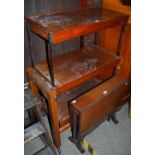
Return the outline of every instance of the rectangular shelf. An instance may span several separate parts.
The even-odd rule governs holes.
[[[119,57],[108,51],[104,49],[101,49],[93,45],[89,45],[81,49],[75,50],[53,58],[54,74],[55,84],[58,92],[64,92],[77,86],[88,80],[89,80],[100,75],[105,79],[109,77],[111,75],[112,71],[117,64],[119,63],[120,59]],[[49,82],[51,81],[46,61],[40,63],[35,65],[35,68],[39,74],[40,74]]]
[[[65,12],[55,13],[42,14],[34,16],[33,16],[26,18],[28,24],[33,32],[37,33],[37,34],[46,39],[48,38],[48,33],[50,33],[52,37],[52,42],[55,43],[61,42],[69,39],[77,37],[106,28],[108,28],[125,23],[126,23],[128,19],[128,15],[127,15],[113,11],[106,9],[100,8],[96,8],[92,7],[94,8],[83,8],[71,10],[63,11]]]

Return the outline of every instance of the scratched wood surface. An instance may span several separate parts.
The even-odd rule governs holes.
[[[24,3],[24,16],[26,17],[34,15],[40,13],[51,12],[64,10],[68,9],[72,9],[79,8],[80,6],[80,0],[56,0],[58,1],[52,0],[25,0]],[[32,33],[33,51],[33,53],[34,61],[37,62],[44,60],[45,60],[45,41],[41,38],[37,36],[38,35]],[[79,39],[74,39],[72,40],[63,42],[56,46],[57,53],[52,54],[55,55],[53,56],[58,55],[64,52],[64,53],[70,50],[77,48],[78,46]],[[28,43],[26,28],[25,23],[24,25],[24,67],[25,69],[28,67],[32,66],[31,61],[29,48]],[[24,78],[24,82],[27,82],[27,76],[25,71]]]
[[[48,33],[50,33],[52,37],[52,42],[54,43],[58,43],[67,40],[94,32],[98,32],[99,30],[111,27],[125,23],[128,19],[128,15],[123,14],[109,10],[95,7],[90,7],[92,8],[84,8],[71,10],[58,13],[51,13],[41,14],[34,16],[33,16],[26,18],[27,22],[30,27],[31,30],[36,33],[42,37],[46,39],[48,38]]]
[[[110,70],[114,68],[119,62],[120,58],[109,52],[104,49],[100,49],[95,46],[91,45],[87,46],[82,49],[80,49],[70,52],[69,52],[63,55],[55,57],[53,60],[54,70],[54,75],[56,87],[59,91],[66,91],[65,87],[74,87],[81,83],[86,81],[96,76],[101,74],[107,76],[106,67]],[[46,62],[43,62],[36,65],[35,66],[36,70],[50,82],[50,78],[49,73]]]
[[[80,8],[80,0],[56,0],[58,1],[52,0],[24,0],[24,16],[26,17],[34,15],[40,13],[50,12],[66,10],[67,9],[73,9]],[[39,62],[40,61],[45,60],[45,41],[34,34],[32,34],[33,48],[33,57],[35,58],[35,62]],[[78,38],[63,42],[56,46],[56,48],[57,52],[53,54],[55,56],[77,48],[78,46],[79,48],[79,40]],[[31,62],[29,49],[28,44],[26,29],[25,24],[24,25],[24,68],[30,67],[32,65]],[[95,0],[96,5],[102,7],[102,0]],[[94,5],[94,0],[89,0],[91,6]],[[24,82],[27,82],[27,77],[25,72],[24,77]]]

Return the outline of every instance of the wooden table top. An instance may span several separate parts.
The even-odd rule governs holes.
[[[119,62],[120,58],[109,52],[103,49],[101,49],[93,45],[89,45],[81,49],[78,49],[53,58],[54,72],[54,78],[55,80],[56,88],[61,89],[61,91],[63,91],[67,89],[72,87],[77,86],[83,82],[84,82],[96,76],[101,74],[105,75],[107,74],[106,69],[111,69],[115,67]],[[46,61],[35,65],[36,70],[45,78],[50,82],[50,77],[47,64]]]
[[[33,32],[37,33],[37,34],[46,39],[47,39],[48,34],[49,32],[52,36],[52,43],[56,43],[83,35],[93,32],[95,32],[105,28],[111,27],[127,22],[128,18],[128,15],[101,8],[81,8],[79,9],[66,11],[58,13],[50,13],[33,16],[26,18],[28,24]]]
[[[127,80],[120,76],[115,76],[113,77],[109,80],[106,82],[101,84],[97,87],[96,87],[90,91],[87,92],[76,99],[76,103],[72,103],[75,109],[76,107],[76,109],[81,111],[87,108],[91,105],[93,105],[96,101],[97,100],[100,98],[109,94],[114,90],[114,86],[120,86],[120,84],[126,84],[124,83],[128,81]],[[103,93],[106,92],[106,94]]]

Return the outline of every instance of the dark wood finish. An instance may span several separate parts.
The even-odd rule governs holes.
[[[81,36],[80,39],[80,48],[83,48],[84,46],[84,36]]]
[[[27,68],[27,75],[30,82],[31,84],[32,82],[32,87],[30,84],[30,87],[34,94],[35,94],[35,92],[36,90],[38,94],[38,89],[39,89],[41,90],[43,95],[47,98],[48,98],[48,94],[49,94],[52,88],[51,84],[44,78],[38,74],[38,72],[32,68]],[[35,88],[35,91],[33,91],[33,88]]]
[[[128,16],[127,15],[105,9],[99,8],[82,8],[75,10],[67,11],[60,13],[44,14],[27,18],[27,22],[31,29],[33,31],[39,35],[46,39],[48,38],[48,33],[51,33],[52,37],[52,43],[56,43],[83,35],[93,32],[95,32],[104,28],[112,27],[118,25],[120,25],[124,23],[128,20]]]
[[[88,7],[88,0],[81,0],[81,8]],[[80,36],[80,48],[83,48],[84,46],[84,36]]]
[[[88,7],[88,0],[81,0],[81,7]]]
[[[69,137],[69,140],[76,145],[78,149],[79,149],[81,153],[84,153],[85,152],[84,147],[83,149],[81,142],[80,144],[80,139],[79,141],[77,136],[78,124],[78,119],[79,119],[76,113],[71,113],[72,125],[72,136]]]
[[[120,0],[123,5],[131,5],[131,0]]]
[[[130,98],[128,105],[128,118],[131,119],[131,100]]]
[[[59,104],[58,98],[61,93],[66,93],[72,89],[97,76],[102,75],[102,80],[104,80],[111,77],[113,69],[119,62],[119,57],[117,57],[106,50],[93,46],[87,46],[83,48],[54,58],[53,60],[55,81],[56,81],[56,87],[52,87],[50,83],[49,73],[46,62],[43,62],[35,65],[35,69],[28,69],[28,75],[33,87],[37,89],[39,88],[44,95],[48,101],[49,112],[51,119],[52,128],[52,132],[54,140],[54,143],[57,148],[60,148],[61,144],[60,135],[60,131],[62,131],[69,127],[68,109],[67,104]],[[31,29],[33,31],[38,34],[45,39],[47,39],[47,34],[50,33],[52,37],[51,42],[56,43],[69,39],[76,37],[82,36],[86,34],[98,31],[105,28],[112,27],[126,23],[128,19],[127,15],[112,11],[108,10],[104,10],[100,8],[84,8],[75,10],[65,11],[60,13],[56,13],[42,14],[35,16],[27,18],[27,22]],[[98,61],[88,61],[88,59],[98,59]],[[84,65],[81,68],[81,63]]]
[[[105,82],[97,87],[81,96],[77,99],[76,100],[76,104],[73,104],[74,108],[81,112],[80,113],[80,127],[79,132],[82,133],[88,129],[91,124],[95,124],[96,121],[97,123],[97,120],[101,119],[101,117],[105,116],[109,113],[110,113],[116,109],[120,106],[120,102],[119,102],[126,94],[129,91],[128,86],[128,82],[122,78],[118,77],[114,77],[112,78],[106,82]],[[89,120],[89,117],[93,116],[94,117],[90,119],[91,121],[87,121]],[[89,109],[89,107],[90,106],[93,108]],[[98,99],[101,98],[101,100]],[[105,93],[105,98],[104,96]],[[117,90],[117,94],[116,92]]]
[[[59,127],[58,112],[58,107],[56,99],[56,95],[57,95],[55,90],[53,89],[52,89],[48,97],[48,104],[50,116],[51,123],[52,127],[53,139],[55,145],[59,150],[60,148],[61,143],[60,138]]]
[[[122,59],[121,60],[119,65],[117,69],[118,74],[119,74],[124,77],[129,79],[130,81],[131,59],[131,29],[130,25],[127,25],[123,36],[122,45],[120,51],[120,55]],[[115,53],[117,49],[117,45],[119,38],[120,28],[122,27],[115,27],[117,28],[112,28],[105,31],[102,31],[100,35],[100,46],[105,48]],[[111,37],[113,37],[113,42],[109,41],[111,40]]]
[[[58,115],[60,131],[62,131],[69,127],[70,125],[69,117],[68,106],[68,101],[69,101],[84,93],[88,90],[94,87],[100,83],[101,83],[101,81],[96,79],[91,79],[93,80],[88,81],[77,87],[57,96],[58,111]],[[38,87],[42,92],[45,97],[48,98],[52,89],[52,88],[49,82],[48,82],[39,74],[33,69],[31,68],[29,68],[28,76],[32,78],[30,79],[36,82],[34,83],[35,87],[37,85]],[[34,70],[32,71],[30,73],[30,70]]]
[[[69,101],[84,93],[88,90],[94,87],[100,83],[102,81],[100,81],[96,79],[89,81],[76,88],[66,92],[65,94],[60,94],[59,96],[55,97],[54,98],[51,92],[52,92],[52,88],[49,82],[46,80],[32,68],[29,68],[28,71],[28,76],[31,81],[35,81],[34,85],[36,86],[37,85],[39,89],[43,92],[44,96],[48,99],[49,103],[50,114],[52,119],[51,122],[55,129],[55,130],[51,132],[56,136],[54,141],[56,146],[59,147],[60,147],[60,137],[57,136],[61,134],[59,133],[63,131],[70,127],[70,122],[69,113],[68,106],[69,108],[68,101]],[[51,95],[51,99],[49,98]],[[57,128],[55,127],[57,124]],[[60,132],[58,133],[54,133],[56,132]]]
[[[54,74],[56,87],[58,92],[64,92],[67,90],[77,86],[85,81],[90,79],[93,77],[100,75],[104,76],[104,80],[111,76],[112,71],[114,67],[118,64],[120,59],[116,56],[109,52],[104,49],[100,49],[94,46],[87,46],[87,47],[75,51],[69,52],[65,54],[54,58],[53,60],[54,70]],[[48,81],[50,82],[50,78],[48,70],[47,64],[48,63],[45,62],[38,64],[35,67],[38,72]],[[108,71],[111,71],[110,74],[106,72],[104,72],[108,67]]]
[[[122,41],[121,56],[123,58],[120,64],[120,67],[118,69],[118,74],[129,79],[130,82],[131,70],[131,26],[129,25],[127,25],[124,35],[123,41]]]
[[[117,11],[128,14],[129,16],[128,24],[126,27],[125,32],[123,38],[121,49],[121,53],[120,54],[122,58],[121,62],[118,68],[118,73],[126,78],[130,81],[131,67],[131,22],[130,18],[131,14],[131,8],[130,6],[126,6],[122,5],[120,0],[112,1],[114,0],[104,0],[103,5],[104,8],[109,9],[116,11]],[[101,32],[100,38],[101,42],[100,41],[100,46],[105,48],[115,53],[116,49],[117,49],[117,45],[119,37],[120,30],[120,26],[114,28],[110,28]],[[111,37],[113,38],[113,42],[111,42]]]
[[[121,1],[122,0],[103,0],[103,6],[102,4],[103,8],[109,9],[115,11],[116,11],[127,14],[128,15],[129,15],[128,25],[129,24],[131,24],[131,6],[127,6],[122,4]]]
[[[50,12],[60,11],[68,9],[73,9],[80,8],[80,0],[57,0],[59,1],[53,0],[25,0],[24,3],[24,17],[26,17],[41,13]],[[45,60],[45,41],[37,36],[33,34],[32,33],[33,49],[33,55],[35,58],[35,62],[37,62]],[[56,55],[61,54],[61,52],[66,52],[79,47],[79,40],[78,38],[67,41],[60,43],[62,44],[57,45],[57,52],[52,54]],[[27,76],[26,73],[26,68],[31,66],[31,62],[29,49],[28,45],[26,29],[24,24],[24,65],[25,71],[24,78],[24,82],[28,82]]]
[[[66,128],[70,127],[70,123],[69,108],[68,102],[81,95],[82,94],[83,94],[89,90],[96,86],[100,83],[102,82],[96,79],[92,79],[92,80],[86,82],[78,87],[66,92],[67,93],[59,95],[57,99],[58,107],[59,117],[59,121],[60,131],[62,131]]]
[[[118,74],[123,77],[128,79],[129,81],[130,86],[129,89],[131,89],[131,68],[131,6],[126,6],[121,3],[121,0],[115,0],[117,1],[109,0],[104,0],[103,3],[103,7],[107,9],[124,13],[129,15],[129,19],[124,33],[123,38],[121,49],[120,51],[121,61],[117,69],[117,74]],[[119,25],[118,27],[106,29],[100,33],[100,46],[105,48],[115,53],[117,46],[120,30],[121,27]],[[124,102],[130,102],[130,101],[127,94],[126,98],[129,100],[125,99]],[[111,38],[113,38],[113,42],[111,42]],[[129,112],[130,110],[130,105],[129,107]]]
[[[55,0],[25,0],[24,3],[24,17],[26,17],[34,15],[40,13],[50,12],[66,10],[67,9],[73,9],[80,8],[80,0],[58,0],[56,3]],[[36,62],[38,62],[44,60],[45,60],[45,44],[44,40],[38,37],[35,35],[32,36],[33,40],[33,54],[35,57]],[[62,53],[62,52],[66,52],[79,47],[79,38],[76,38],[71,40],[60,43],[62,44],[57,45],[57,52],[52,54],[57,55],[58,55]],[[26,72],[26,68],[31,66],[31,62],[28,45],[27,36],[25,27],[25,23],[24,26],[24,67]],[[96,2],[97,6],[102,7],[102,0],[95,0],[95,2]],[[24,82],[28,82],[27,76],[25,71],[24,78]],[[89,0],[89,2],[93,1],[94,1],[94,0]]]
[[[104,120],[108,117],[110,117],[116,124],[118,123],[115,117],[115,111],[121,106],[122,106],[123,102],[120,102],[125,96],[129,91],[128,86],[129,88],[129,84],[127,80],[119,76],[114,76],[114,77],[110,79],[91,90],[79,97],[72,101],[70,105],[71,116],[77,115],[76,123],[76,127],[75,125],[74,118],[70,118],[72,119],[72,138],[70,138],[76,145],[81,143],[81,141],[84,137],[85,136],[95,128]]]
[[[110,114],[109,118],[116,124],[118,124],[119,123],[116,117],[116,112],[115,112],[111,114]]]

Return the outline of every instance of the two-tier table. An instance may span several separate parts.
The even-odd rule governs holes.
[[[31,46],[32,46],[31,36],[31,32],[33,32],[45,39],[47,44],[46,56],[47,60],[34,65],[34,57],[32,60],[33,67],[27,69],[29,81],[31,86],[31,88],[36,95],[38,94],[38,88],[41,92],[47,98],[52,129],[52,133],[54,141],[55,146],[60,149],[61,143],[60,136],[60,132],[68,128],[70,124],[68,106],[68,101],[69,101],[84,93],[88,90],[96,86],[105,80],[111,77],[115,74],[115,70],[120,61],[120,57],[119,56],[122,36],[128,17],[127,15],[112,11],[100,8],[81,8],[76,10],[71,10],[58,13],[50,13],[33,16],[26,18],[28,31],[28,35],[30,48],[30,52],[32,52]],[[116,55],[105,49],[101,49],[98,45],[94,44],[94,45],[81,46],[77,49],[53,58],[52,54],[55,52],[55,45],[63,41],[82,36],[86,35],[93,32],[97,32],[104,29],[112,27],[122,25],[122,27],[118,44]]]

